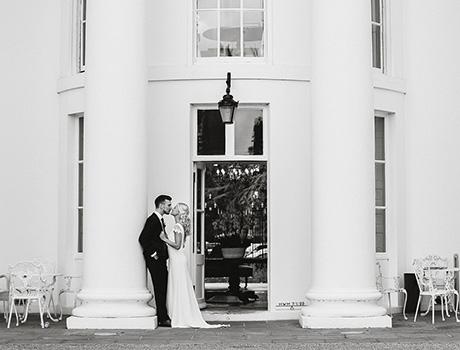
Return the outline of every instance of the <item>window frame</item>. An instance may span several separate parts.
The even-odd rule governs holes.
[[[78,2],[77,17],[78,15],[78,22],[77,27],[78,25],[77,33],[78,31],[77,40],[77,72],[81,73],[85,72],[86,68],[86,60],[87,38],[87,0],[77,0]]]
[[[84,201],[83,203],[84,195],[84,143],[85,136],[84,129],[84,115],[79,113],[76,117],[76,140],[77,138],[76,145],[76,160],[77,158],[76,167],[76,212],[76,232],[77,236],[76,253],[81,255],[84,251],[84,231],[83,227],[84,213]],[[82,213],[82,219],[80,223],[80,210]],[[80,175],[80,165],[82,169],[82,175]],[[81,182],[82,191],[80,191],[80,184]]]
[[[375,22],[372,18],[372,10],[371,13],[371,41],[372,49],[371,47],[372,53],[372,68],[377,71],[385,74],[387,70],[386,47],[387,42],[385,32],[386,34],[386,0],[379,0],[379,14],[380,22]],[[373,34],[372,36],[374,26],[380,27],[380,67],[374,67],[374,47]],[[372,7],[372,0],[371,0],[371,9]]]
[[[262,110],[263,124],[263,155],[241,155],[235,154],[235,123],[229,124],[225,124],[225,155],[198,155],[197,142],[198,132],[198,110],[216,110],[217,106],[214,104],[191,104],[192,133],[191,138],[192,162],[208,161],[268,161],[268,130],[269,126],[268,109],[268,103],[240,103],[235,113],[242,109],[258,109]]]
[[[263,11],[263,56],[257,57],[243,56],[244,52],[244,41],[241,40],[241,56],[220,56],[220,30],[217,30],[218,39],[217,44],[217,52],[218,56],[214,57],[198,57],[198,11],[217,11],[218,14],[217,23],[218,28],[220,28],[221,14],[220,0],[217,0],[217,8],[203,9],[197,9],[197,0],[193,0],[193,19],[192,23],[193,31],[193,47],[192,49],[193,63],[197,64],[222,63],[266,63],[268,59],[268,37],[267,14],[268,9],[267,0],[263,0],[263,9],[243,8],[243,0],[241,0],[241,4],[239,8],[223,8],[227,11],[240,11],[240,35],[243,39],[243,29],[244,15],[245,11]]]
[[[374,150],[376,146],[375,134],[376,130],[376,126],[375,119],[382,119],[383,123],[383,144],[384,154],[383,159],[376,159],[374,151],[374,170],[377,164],[382,164],[384,173],[383,183],[384,193],[384,205],[377,205],[376,198],[374,203],[375,215],[375,220],[377,220],[377,210],[384,210],[384,220],[385,224],[384,237],[384,251],[377,251],[377,242],[375,248],[377,253],[385,253],[388,251],[387,242],[387,211],[388,207],[387,202],[387,192],[386,169],[386,156],[387,158],[386,149],[386,126],[385,117],[375,112],[374,119]],[[375,171],[374,176],[374,188],[376,192],[376,187],[377,175]],[[375,235],[377,238],[377,222],[375,222]]]

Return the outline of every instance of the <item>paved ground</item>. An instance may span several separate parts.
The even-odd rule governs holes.
[[[314,330],[301,329],[297,321],[232,322],[230,328],[199,330],[201,329],[175,329],[161,328],[151,331],[134,330],[130,331],[66,330],[64,322],[50,324],[49,328],[41,329],[37,318],[32,317],[27,323],[10,329],[0,328],[0,349],[70,349],[74,350],[124,349],[130,350],[145,349],[258,349],[316,349],[320,350],[333,349],[460,349],[460,323],[456,323],[452,317],[443,322],[437,317],[435,325],[430,324],[430,317],[422,317],[416,323],[405,321],[400,317],[395,316],[392,329]]]

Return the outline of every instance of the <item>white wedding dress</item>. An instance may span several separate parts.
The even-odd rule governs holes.
[[[168,314],[171,320],[171,326],[174,328],[215,328],[229,326],[227,325],[214,324],[212,325],[207,323],[203,320],[196,298],[187,266],[187,260],[184,247],[184,242],[178,251],[168,245],[169,263],[169,268],[167,292],[167,306]],[[170,237],[170,241],[175,241],[175,232],[180,232],[183,243],[184,239],[184,229],[181,224],[176,223],[173,229],[173,233],[174,237]]]

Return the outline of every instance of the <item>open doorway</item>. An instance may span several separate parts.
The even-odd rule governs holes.
[[[267,182],[267,161],[206,161],[195,163],[194,169],[195,189],[194,207],[196,252],[195,251],[196,271],[196,291],[200,305],[212,310],[223,310],[235,312],[239,310],[267,310],[268,290],[267,264],[268,260]]]

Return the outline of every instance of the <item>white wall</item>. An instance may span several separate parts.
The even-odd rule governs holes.
[[[268,158],[269,170],[270,232],[269,275],[271,307],[280,302],[303,301],[309,280],[310,240],[310,133],[310,119],[305,111],[310,109],[305,101],[309,94],[308,84],[296,82],[265,82],[246,80],[238,80],[233,83],[232,93],[244,103],[258,103],[269,102],[267,121],[264,125],[269,128],[268,138],[269,150]],[[191,143],[191,104],[216,103],[222,90],[222,81],[181,81],[179,82],[161,82],[151,84],[149,90],[149,125],[148,129],[149,151],[149,187],[148,192],[151,212],[153,198],[160,193],[170,193],[175,200],[191,203],[191,184],[192,155],[190,147]]]
[[[183,66],[191,64],[194,50],[192,40],[194,34],[193,11],[193,0],[172,1],[152,0],[147,2],[148,52],[148,64],[154,66]],[[311,35],[309,17],[310,0],[305,1],[293,0],[286,0],[282,1],[266,1],[267,11],[266,31],[268,31],[268,40],[265,44],[268,48],[267,62],[282,66],[310,66],[310,60],[308,49]]]
[[[310,42],[309,1],[288,0],[281,3],[267,1],[267,56],[264,63],[256,64],[246,64],[237,60],[233,63],[194,64],[193,56],[194,48],[191,40],[193,36],[192,1],[176,2],[150,1],[147,15],[148,21],[148,61],[150,66],[149,81],[149,188],[148,192],[151,212],[153,197],[159,193],[169,193],[177,200],[191,203],[191,123],[190,118],[191,104],[217,103],[225,92],[226,71],[232,71],[232,93],[240,103],[268,103],[268,133],[269,152],[270,248],[269,263],[270,305],[272,309],[279,302],[303,301],[309,283],[310,237],[310,146],[309,90],[308,79],[310,60],[308,48]]]
[[[1,125],[0,132],[0,157],[2,161],[0,176],[0,244],[2,251],[0,258],[0,272],[6,272],[8,265],[21,260],[43,257],[56,262],[57,255],[58,221],[58,108],[56,86],[59,68],[59,56],[60,8],[58,0],[0,1],[0,12],[2,16],[0,23],[0,41],[2,45],[0,56],[0,65],[2,69],[2,77],[0,81],[0,105]]]
[[[310,239],[310,122],[309,118],[310,40],[310,1],[291,0],[282,2],[268,1],[268,57],[264,64],[231,64],[193,65],[191,1],[184,0],[180,2],[152,0],[147,2],[149,82],[149,204],[158,192],[171,193],[175,199],[190,202],[190,103],[215,103],[223,96],[226,71],[232,71],[232,94],[243,103],[269,103],[269,139],[271,251],[270,259],[271,307],[278,302],[302,300],[309,283]],[[29,1],[0,3],[0,13],[8,13],[0,24],[0,40],[3,45],[0,63],[4,69],[0,85],[1,96],[0,107],[3,124],[0,133],[0,149],[3,165],[0,175],[0,203],[0,241],[3,246],[21,246],[21,257],[15,249],[0,256],[0,272],[17,259],[44,255],[59,260],[61,268],[67,272],[78,270],[73,202],[76,194],[72,189],[75,173],[68,160],[72,153],[74,127],[68,114],[84,112],[84,75],[75,75],[73,1],[44,0],[39,2]],[[458,45],[460,3],[456,0],[444,0],[442,6],[435,0],[388,0],[390,17],[388,70],[386,76],[375,74],[374,109],[393,113],[387,123],[391,154],[389,186],[392,211],[389,227],[390,271],[399,273],[411,271],[412,258],[431,253],[452,256],[460,246],[459,226],[457,222],[460,166],[456,163],[459,146],[460,116],[460,49]],[[161,153],[158,149],[175,142],[170,153]],[[56,94],[56,84],[61,92],[60,97]],[[159,161],[163,168],[153,167]],[[63,77],[58,81],[59,71]]]
[[[430,254],[438,254],[452,258],[452,254],[460,252],[460,224],[458,217],[460,210],[460,163],[458,162],[460,145],[460,48],[458,41],[460,30],[460,3],[456,0],[446,0],[441,3],[435,0],[407,0],[404,13],[405,31],[405,72],[407,83],[405,134],[405,153],[406,175],[405,185],[406,199],[406,224],[403,229],[406,235],[406,266],[410,266],[414,258]]]

